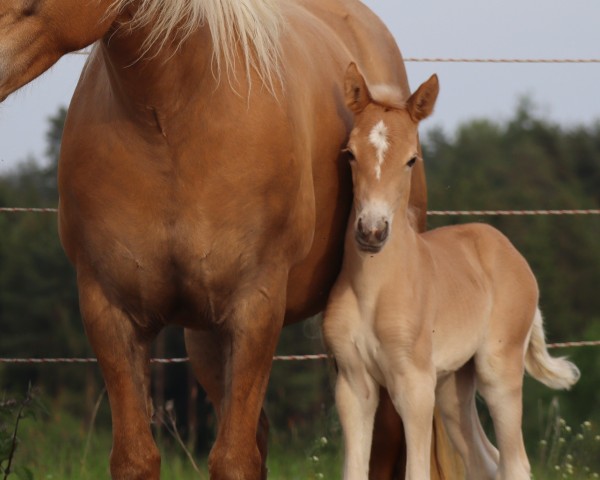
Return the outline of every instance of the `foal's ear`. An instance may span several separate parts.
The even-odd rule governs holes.
[[[439,83],[437,75],[433,74],[430,78],[419,87],[409,98],[407,102],[407,110],[413,121],[418,122],[428,117],[432,113],[439,91]]]
[[[347,69],[344,83],[346,104],[355,114],[359,114],[367,106],[371,99],[370,93],[367,86],[364,78],[359,71],[357,66],[353,61]]]

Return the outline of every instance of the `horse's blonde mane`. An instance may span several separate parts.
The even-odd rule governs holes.
[[[142,55],[147,54],[150,49],[156,47],[161,48],[170,42],[181,43],[187,38],[201,25],[208,25],[213,45],[213,55],[216,77],[220,78],[222,71],[225,70],[230,80],[234,76],[238,45],[242,50],[248,81],[252,70],[256,71],[265,85],[274,92],[274,80],[281,80],[280,61],[280,44],[279,39],[281,18],[276,0],[140,0],[137,10],[129,25],[132,28],[152,25],[152,27],[142,47]],[[119,11],[131,4],[132,0],[115,0],[113,8]]]

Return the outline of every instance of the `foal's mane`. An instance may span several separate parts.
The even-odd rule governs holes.
[[[216,68],[216,77],[220,78],[223,68],[230,79],[235,70],[237,47],[241,47],[247,75],[249,81],[251,70],[255,70],[269,90],[274,91],[274,80],[281,80],[280,47],[279,37],[282,21],[276,0],[140,0],[138,9],[129,25],[132,28],[151,26],[150,32],[142,47],[142,56],[154,46],[161,48],[171,41],[182,43],[197,28],[202,25],[208,25],[212,39],[214,64]],[[133,0],[114,0],[113,9],[119,11],[129,5]]]
[[[374,85],[369,88],[370,95],[373,102],[385,108],[396,110],[400,110],[406,107],[406,97],[400,87],[384,84],[377,84],[379,85]]]

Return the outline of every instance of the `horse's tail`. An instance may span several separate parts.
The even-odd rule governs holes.
[[[542,316],[538,307],[535,313],[531,336],[525,358],[525,367],[527,372],[537,380],[549,387],[555,389],[569,389],[576,383],[580,376],[580,372],[576,365],[569,361],[564,357],[555,358],[549,355],[545,339]]]

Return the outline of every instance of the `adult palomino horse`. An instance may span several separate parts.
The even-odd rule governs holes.
[[[346,236],[343,268],[332,290],[324,320],[324,335],[335,355],[339,369],[336,385],[336,400],[345,437],[345,479],[367,479],[371,438],[379,385],[385,385],[404,423],[407,446],[406,480],[430,479],[428,450],[431,440],[431,421],[436,400],[451,438],[463,460],[468,480],[523,480],[531,477],[521,431],[523,369],[552,388],[569,388],[580,377],[576,366],[562,358],[551,358],[547,352],[538,304],[538,286],[526,261],[500,232],[484,224],[469,224],[416,233],[410,221],[409,195],[412,170],[419,160],[417,133],[418,123],[431,114],[439,91],[437,76],[433,76],[406,100],[391,89],[370,88],[353,63],[346,73],[347,104],[355,113],[355,125],[348,144],[352,168],[354,202]],[[490,409],[500,452],[485,437],[475,409],[475,383]]]
[[[322,309],[341,262],[341,246],[352,195],[349,171],[340,153],[350,131],[351,115],[343,101],[343,71],[352,59],[359,64],[371,82],[394,85],[408,95],[409,90],[401,56],[389,32],[370,10],[355,0],[1,0],[0,5],[0,100],[51,67],[62,55],[96,42],[74,95],[66,121],[59,167],[59,230],[64,249],[76,269],[84,327],[97,356],[109,394],[113,422],[112,477],[122,479],[158,479],[160,458],[150,430],[149,356],[152,340],[166,323],[185,326],[185,340],[195,374],[218,412],[218,434],[208,462],[213,479],[255,479],[265,475],[266,421],[261,409],[276,343],[283,324],[299,320]],[[411,203],[423,228],[426,198],[423,169],[420,162],[413,171]]]

